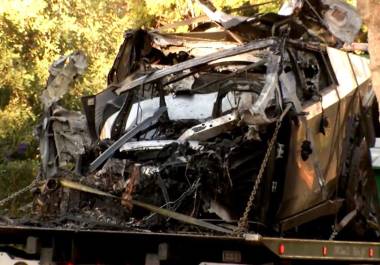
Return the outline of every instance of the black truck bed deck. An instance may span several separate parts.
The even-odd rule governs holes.
[[[248,264],[260,264],[285,260],[291,261],[295,260],[321,263],[323,260],[328,264],[334,262],[343,262],[356,263],[360,262],[373,263],[380,263],[380,243],[318,240],[292,239],[269,237],[263,237],[257,234],[246,234],[242,237],[225,236],[221,235],[165,233],[142,231],[80,230],[71,229],[0,225],[0,244],[4,247],[0,250],[14,255],[37,259],[48,250],[51,254],[51,259],[61,264],[108,264],[199,264],[203,262],[218,262]]]

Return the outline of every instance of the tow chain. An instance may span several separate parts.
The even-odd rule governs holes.
[[[15,192],[9,196],[5,198],[0,201],[0,207],[1,207],[10,201],[14,199],[24,193],[30,191],[34,186],[35,188],[36,182],[37,184],[37,179],[35,179],[27,186]]]
[[[247,230],[248,226],[248,220],[249,214],[253,206],[254,201],[260,184],[264,175],[264,172],[267,164],[274,145],[275,145],[278,133],[282,123],[284,117],[290,109],[291,105],[289,104],[284,110],[279,118],[276,122],[276,126],[272,137],[268,145],[268,148],[266,152],[263,160],[260,167],[256,180],[254,184],[244,212],[242,216],[239,220],[237,229],[234,231],[234,235],[239,236],[243,234]]]
[[[337,231],[334,227],[334,229],[329,238],[329,240],[334,240],[337,235],[338,235],[339,231]]]

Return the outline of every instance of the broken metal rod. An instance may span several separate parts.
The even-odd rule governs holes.
[[[267,48],[276,45],[278,42],[276,38],[268,38],[262,40],[254,41],[235,47],[215,52],[205,56],[191,59],[163,69],[156,71],[149,75],[145,75],[135,79],[133,81],[127,82],[127,79],[121,83],[121,87],[117,88],[114,92],[119,95],[127,91],[137,87],[143,84],[151,83],[171,74],[174,74],[197,66],[206,64],[216,60],[237,55],[245,53],[256,50]]]
[[[95,170],[118,150],[129,140],[135,136],[139,133],[149,128],[158,122],[163,113],[167,111],[166,107],[160,107],[153,115],[153,116],[146,119],[139,124],[128,131],[102,153],[91,163],[89,168],[89,172],[93,172]]]
[[[233,234],[233,231],[204,221],[198,219],[187,215],[176,212],[163,208],[158,207],[153,205],[135,200],[130,200],[132,204],[150,211],[161,215],[167,217],[189,224],[220,232],[228,234]],[[80,191],[97,195],[116,199],[121,200],[121,198],[117,196],[111,194],[88,186],[80,183],[65,179],[60,179],[59,182],[63,187]]]
[[[200,91],[209,86],[213,84],[227,80],[232,78],[239,74],[243,73],[255,68],[265,65],[266,62],[267,64],[267,59],[263,59],[259,61],[248,65],[234,72],[228,74],[224,77],[222,77],[216,80],[214,80],[202,85],[199,87],[193,89],[193,91]]]

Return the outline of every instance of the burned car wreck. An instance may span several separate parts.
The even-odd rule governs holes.
[[[45,111],[44,120],[39,129],[42,162],[40,179],[45,183],[35,191],[34,212],[36,219],[52,225],[87,228],[105,227],[110,229],[192,233],[219,233],[240,234],[247,230],[268,234],[284,234],[327,238],[338,235],[341,230],[364,237],[376,237],[378,225],[378,202],[368,149],[374,139],[372,116],[374,96],[370,88],[368,60],[360,56],[339,50],[341,44],[352,39],[353,30],[355,35],[361,22],[348,20],[333,28],[337,13],[351,14],[352,10],[337,2],[322,3],[316,11],[307,0],[298,12],[285,16],[274,14],[257,14],[251,17],[234,16],[216,11],[206,4],[202,4],[207,16],[191,20],[192,30],[187,33],[166,33],[165,29],[128,31],[108,76],[108,87],[97,95],[83,97],[84,115],[64,109],[57,104],[75,76],[83,74],[86,64],[84,54],[76,53],[55,62],[50,70],[51,76],[42,97]],[[308,224],[324,229],[307,230]],[[319,15],[328,22],[322,24]]]

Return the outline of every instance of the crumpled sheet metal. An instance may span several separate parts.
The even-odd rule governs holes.
[[[313,7],[317,12],[321,12],[323,14],[321,19],[329,31],[331,33],[336,37],[342,41],[348,43],[352,43],[357,35],[360,29],[362,24],[362,20],[359,14],[355,8],[351,5],[343,1],[339,0],[321,0],[323,7],[323,11],[318,8]],[[293,15],[296,11],[301,9],[303,5],[310,5],[310,2],[306,1],[296,0],[289,0],[285,1],[278,12],[278,14],[285,16]]]
[[[60,167],[68,167],[72,169],[79,159],[79,156],[85,152],[84,146],[90,144],[90,139],[85,116],[79,112],[69,111],[59,106],[57,103],[68,91],[69,87],[77,76],[83,74],[87,67],[87,61],[83,52],[77,51],[67,56],[63,56],[54,62],[49,69],[50,75],[48,80],[46,89],[42,92],[41,99],[44,109],[44,116],[42,121],[37,130],[40,138],[40,149],[42,165],[41,175],[45,178],[50,178],[57,174]]]
[[[66,94],[69,88],[69,86],[78,75],[82,75],[87,68],[87,60],[83,52],[77,51],[67,56],[63,56],[54,62],[49,69],[50,75],[48,82],[47,87],[42,93],[40,98],[43,104],[45,109],[47,109],[59,100],[62,96]]]
[[[53,112],[53,116],[49,117],[52,124],[55,145],[56,147],[59,163],[60,166],[65,166],[70,162],[74,162],[78,159],[80,155],[85,153],[85,146],[89,146],[91,142],[87,129],[85,116],[79,112],[69,111],[57,105]]]
[[[259,50],[267,48],[277,44],[277,40],[274,38],[269,38],[267,39],[259,40],[250,42],[239,46],[213,53],[207,55],[199,58],[194,58],[171,66],[137,78],[130,82],[129,83],[127,79],[120,84],[120,87],[119,87],[113,91],[118,95],[145,84],[151,83],[171,74],[176,74],[180,72],[191,68],[210,63],[222,58],[229,57],[237,55],[242,54],[255,50]]]
[[[327,5],[329,8],[324,15],[324,19],[330,32],[343,41],[348,43],[352,43],[357,35],[362,25],[362,21],[360,16],[353,6],[347,3],[339,0],[322,0],[323,4]]]
[[[281,57],[273,54],[268,61],[266,80],[265,84],[262,91],[258,97],[256,98],[256,95],[250,95],[255,98],[250,101],[246,101],[245,104],[241,104],[238,108],[243,120],[248,124],[256,125],[261,124],[270,123],[274,121],[276,117],[272,118],[267,116],[266,109],[271,105],[269,104],[278,103],[272,101],[276,99],[276,93],[279,89],[278,84],[278,70],[280,66]],[[246,96],[249,97],[249,95]]]

